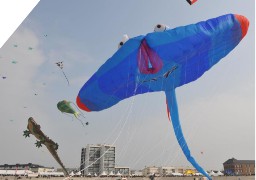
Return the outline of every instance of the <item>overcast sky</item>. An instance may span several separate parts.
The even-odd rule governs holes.
[[[33,136],[25,139],[22,135],[27,125],[27,119],[32,116],[47,135],[59,144],[58,153],[66,167],[79,167],[81,148],[89,144],[106,143],[116,145],[116,162],[118,166],[127,166],[133,169],[141,169],[145,166],[191,166],[184,156],[176,140],[171,124],[168,120],[166,111],[165,94],[160,92],[141,95],[125,100],[110,108],[101,112],[84,113],[90,126],[83,127],[79,121],[58,111],[57,106],[58,102],[65,99],[74,102],[81,87],[104,62],[116,52],[118,43],[122,38],[123,33],[133,37],[151,32],[157,23],[165,23],[171,28],[190,24],[231,13],[244,15],[249,19],[250,25],[247,35],[233,51],[209,71],[196,81],[176,89],[181,122],[184,134],[194,158],[207,170],[223,170],[222,163],[232,157],[242,160],[255,160],[255,103],[255,75],[255,19],[254,0],[241,1],[221,0],[208,1],[200,0],[191,7],[185,0],[132,0],[126,1],[110,0],[106,1],[94,0],[78,0],[74,1],[60,0],[42,0],[37,5],[0,50],[0,97],[2,104],[0,111],[1,116],[0,127],[0,164],[33,163],[53,167],[59,167],[45,147],[38,149],[34,144],[36,140]],[[64,65],[63,69],[70,82],[70,87],[56,63],[63,60]]]

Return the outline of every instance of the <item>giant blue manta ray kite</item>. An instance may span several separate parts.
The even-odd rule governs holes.
[[[175,92],[175,88],[194,81],[203,75],[203,74],[235,48],[247,33],[249,22],[244,16],[232,14],[228,14],[216,18],[185,26],[169,29],[160,25],[156,26],[155,32],[135,37],[120,43],[118,51],[102,65],[96,73],[84,84],[79,93],[77,99],[77,105],[82,109],[86,111],[100,111],[110,107],[125,99],[138,94],[160,91],[164,91],[167,99],[168,117],[170,113],[175,134],[179,144],[188,161],[201,173],[211,179],[207,173],[195,160],[191,155],[182,131],[179,118]]]

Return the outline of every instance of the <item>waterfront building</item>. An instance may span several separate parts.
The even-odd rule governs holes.
[[[101,175],[104,171],[107,175],[111,173],[111,172],[115,172],[115,146],[102,144],[93,145],[89,144],[84,148],[82,148],[81,154],[81,158],[80,169],[83,176],[85,175],[92,174]]]
[[[130,170],[130,175],[134,177],[143,177],[143,171],[141,170]]]
[[[176,172],[176,168],[172,166],[168,166],[170,167],[160,167],[159,166],[158,171],[161,176],[167,176],[172,173],[175,173]]]
[[[224,169],[224,174],[227,175],[255,175],[255,160],[238,160],[234,158],[231,158],[223,163]]]
[[[159,168],[154,166],[150,166],[152,167],[146,167],[141,171],[143,172],[143,176],[149,176],[155,174],[157,176],[159,176],[160,175],[159,170]]]
[[[195,168],[189,167],[178,167],[170,166],[168,167],[160,167],[159,166],[158,171],[161,177],[162,176],[167,176],[175,174],[179,173],[178,174],[188,175],[195,174],[197,172]]]
[[[45,167],[41,165],[29,163],[25,164],[20,164],[16,163],[18,164],[8,164],[0,165],[0,170],[29,170],[33,172],[37,172],[36,173],[40,171],[42,171],[43,168],[44,170],[45,171],[50,171],[54,170],[54,167]]]
[[[6,176],[26,176],[31,178],[32,177],[38,177],[59,176],[57,177],[62,176],[64,177],[64,173],[62,172],[56,172],[54,171],[54,167],[45,167],[40,165],[29,163],[27,164],[8,164],[0,165],[0,177],[1,175]]]
[[[185,170],[187,170],[188,168],[184,168],[184,167],[176,167],[176,170],[175,173],[180,173],[180,174],[184,174]],[[190,168],[189,168],[190,169]]]

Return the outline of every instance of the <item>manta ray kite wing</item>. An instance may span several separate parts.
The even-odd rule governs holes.
[[[185,139],[183,135],[179,119],[178,110],[175,93],[175,88],[194,81],[200,77],[214,65],[217,63],[236,47],[246,34],[249,26],[249,21],[244,16],[233,14],[229,14],[197,23],[172,29],[163,28],[162,32],[154,32],[132,38],[123,43],[119,43],[122,45],[112,57],[108,59],[88,81],[84,85],[81,89],[77,97],[77,105],[82,109],[88,112],[93,111],[100,111],[111,107],[121,101],[134,95],[160,91],[164,91],[166,95],[168,110],[170,114],[176,137],[183,152],[190,163],[201,173],[211,179],[209,175],[200,167],[191,155]]]

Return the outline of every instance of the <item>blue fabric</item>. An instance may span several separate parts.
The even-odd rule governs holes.
[[[176,138],[183,152],[187,159],[197,170],[197,171],[201,173],[205,176],[210,180],[211,180],[211,178],[208,174],[195,160],[192,156],[189,149],[184,136],[182,130],[180,123],[178,110],[178,106],[177,104],[175,90],[171,91],[166,92],[166,95],[168,107],[171,115],[171,119],[172,123]]]
[[[78,96],[82,103],[87,106],[90,111],[100,111],[110,107],[122,100],[135,95],[149,92],[164,91],[168,90],[170,82],[175,88],[191,82],[199,78],[208,70],[221,59],[227,55],[240,41],[242,36],[240,25],[233,14],[229,14],[195,24],[175,28],[161,32],[154,32],[132,38],[127,41],[112,57],[108,59],[81,89]],[[162,69],[155,74],[144,74],[139,72],[138,67],[138,59],[139,49],[143,40],[145,40],[150,48],[159,55],[162,61],[163,65]],[[169,78],[163,78],[163,75],[174,67],[177,67],[175,71],[175,79]],[[158,79],[153,81],[154,77]]]

